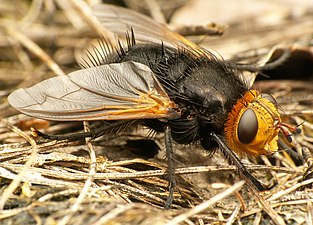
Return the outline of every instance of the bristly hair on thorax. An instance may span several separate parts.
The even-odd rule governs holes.
[[[125,33],[125,37],[126,43],[116,37],[114,41],[103,36],[99,38],[95,44],[91,44],[89,48],[88,47],[82,55],[84,56],[79,64],[83,68],[89,68],[99,66],[116,62],[120,60],[132,47],[136,45],[136,41],[133,29]]]
[[[211,86],[226,97],[225,106],[229,111],[232,105],[248,90],[248,84],[245,79],[241,78],[240,71],[227,63],[222,59],[217,58],[214,54],[207,50],[202,49],[200,53],[189,47],[183,45],[173,48],[169,46],[165,46],[160,39],[160,43],[146,42],[136,42],[134,29],[130,29],[125,35],[124,39],[109,40],[103,37],[99,39],[97,44],[92,46],[86,50],[86,54],[81,65],[84,68],[94,67],[112,63],[117,63],[128,60],[143,63],[150,67],[164,87],[167,91],[170,97],[187,101],[193,104],[199,104],[191,99],[186,97],[179,89],[179,84],[186,80],[197,80],[205,85]],[[198,76],[192,75],[195,70],[200,71],[204,75]],[[137,55],[128,56],[130,51],[135,51]],[[149,52],[149,48],[154,50]],[[142,57],[139,57],[140,53]]]

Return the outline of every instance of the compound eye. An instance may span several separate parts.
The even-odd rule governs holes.
[[[238,138],[241,143],[245,144],[249,144],[255,137],[258,131],[258,121],[255,112],[251,109],[247,109],[242,115],[239,122],[237,130],[238,134]]]
[[[262,94],[261,97],[266,99],[270,101],[272,104],[273,102],[273,104],[277,109],[277,105],[278,105],[276,100],[272,95],[268,94]]]

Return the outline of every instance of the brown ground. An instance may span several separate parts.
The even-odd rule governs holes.
[[[88,19],[75,5],[83,6],[79,0],[46,0],[20,1],[2,0],[0,8],[0,120],[0,216],[1,224],[225,224],[313,224],[313,195],[312,191],[313,173],[312,166],[313,134],[313,7],[310,1],[239,1],[234,5],[228,1],[171,1],[166,4],[161,1],[126,1],[131,8],[150,13],[160,21],[163,15],[173,28],[178,30],[179,24],[186,25],[190,20],[200,24],[204,20],[216,23],[225,30],[225,35],[209,37],[201,35],[190,37],[193,41],[217,52],[225,58],[243,59],[253,62],[265,57],[273,46],[280,45],[284,48],[289,45],[294,49],[290,60],[278,70],[269,72],[272,77],[255,83],[257,87],[275,96],[284,112],[284,120],[294,124],[300,124],[302,131],[289,146],[297,156],[281,151],[272,158],[262,157],[247,166],[262,183],[272,189],[259,194],[250,187],[242,183],[236,173],[236,168],[229,165],[217,151],[212,157],[196,146],[176,146],[177,174],[178,186],[174,195],[173,210],[163,209],[167,194],[166,166],[162,135],[151,138],[157,143],[143,150],[139,146],[147,144],[140,142],[138,146],[130,146],[130,141],[146,139],[146,131],[141,129],[124,133],[117,137],[100,138],[88,144],[84,142],[48,141],[31,137],[29,127],[34,126],[48,133],[65,133],[82,129],[82,123],[59,123],[36,120],[17,113],[6,100],[9,93],[20,87],[29,87],[46,78],[71,72],[78,68],[74,56],[97,36]],[[154,3],[164,11],[158,10]]]

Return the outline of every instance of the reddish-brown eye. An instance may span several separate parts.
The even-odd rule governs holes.
[[[238,133],[238,138],[241,143],[245,144],[249,144],[255,137],[258,131],[258,123],[257,118],[255,112],[251,109],[247,109],[242,115],[239,122],[237,129]]]

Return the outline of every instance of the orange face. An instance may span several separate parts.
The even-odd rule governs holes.
[[[278,148],[278,135],[282,122],[276,106],[276,101],[272,96],[265,94],[261,94],[254,90],[247,91],[244,96],[238,100],[229,114],[228,119],[224,127],[225,134],[229,147],[239,154],[245,154],[258,156],[264,154],[268,155],[274,153]]]

